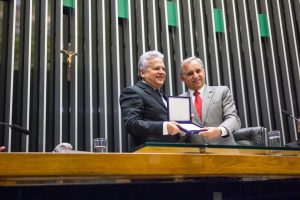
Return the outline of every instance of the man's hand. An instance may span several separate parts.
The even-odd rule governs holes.
[[[221,129],[217,127],[204,127],[206,128],[201,128],[201,130],[205,130],[198,133],[198,134],[202,136],[206,139],[209,140],[220,137],[222,132],[221,133]]]
[[[178,126],[180,125],[176,122],[167,122],[167,130],[169,135],[174,135],[180,133],[180,130]]]
[[[297,122],[297,132],[300,133],[300,117]]]

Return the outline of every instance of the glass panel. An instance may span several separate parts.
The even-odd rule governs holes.
[[[300,149],[296,148],[290,149],[292,148],[278,147],[264,147],[246,146],[212,145],[187,144],[183,143],[153,143],[149,142],[137,149],[134,153],[196,153],[207,154],[242,155],[268,155],[291,156],[300,156]]]

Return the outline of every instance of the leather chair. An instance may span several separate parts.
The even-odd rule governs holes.
[[[238,145],[247,146],[266,146],[267,143],[266,142],[267,136],[266,138],[267,130],[267,129],[263,127],[250,127],[246,128],[242,128],[238,130],[233,133],[234,138],[238,144]]]

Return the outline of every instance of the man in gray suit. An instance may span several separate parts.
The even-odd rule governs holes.
[[[207,86],[205,83],[205,69],[202,61],[199,58],[191,57],[184,60],[181,65],[180,74],[180,79],[185,83],[189,90],[180,96],[187,96],[191,98],[191,108],[193,116],[192,122],[202,127],[205,131],[201,132],[198,134],[189,135],[189,139],[188,137],[185,142],[204,144],[221,145],[237,145],[233,137],[233,132],[239,129],[241,126],[240,118],[238,117],[236,107],[232,96],[228,87],[224,86]],[[202,111],[197,112],[194,105],[195,98],[195,96],[198,91],[202,100]]]

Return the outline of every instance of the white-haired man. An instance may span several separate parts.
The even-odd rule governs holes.
[[[190,135],[186,140],[186,142],[194,143],[218,145],[237,145],[233,137],[233,132],[237,130],[241,127],[240,119],[237,114],[235,103],[228,87],[224,86],[209,86],[205,84],[205,69],[202,61],[196,57],[190,57],[182,61],[180,72],[180,78],[188,88],[189,90],[181,95],[190,97],[192,103],[191,108],[193,115],[193,123],[197,124],[202,127],[204,131],[198,134]]]
[[[180,138],[180,130],[176,122],[168,122],[168,116],[166,104],[164,96],[160,90],[165,81],[166,75],[166,71],[163,54],[157,51],[149,51],[141,55],[139,60],[138,67],[140,81],[133,86],[123,89],[120,96],[120,105],[122,112],[122,116],[125,124],[126,130],[131,136],[130,147],[131,145],[131,150],[138,146],[143,144],[146,142],[177,142]]]

